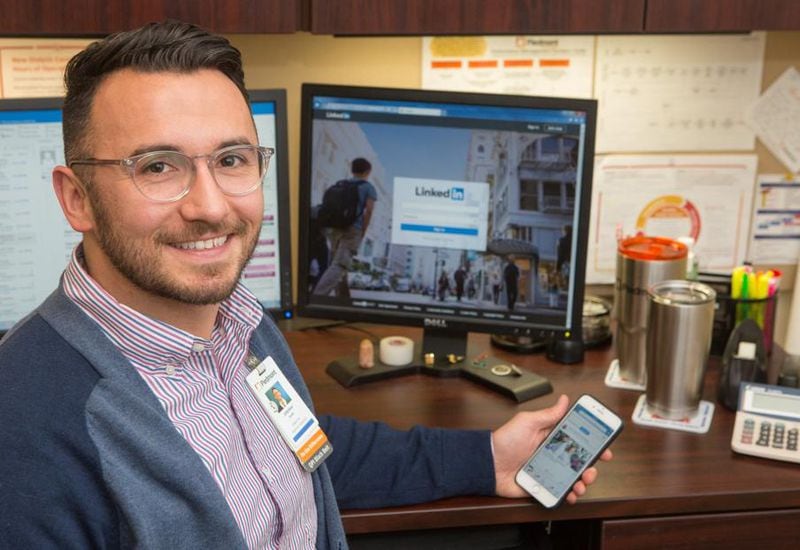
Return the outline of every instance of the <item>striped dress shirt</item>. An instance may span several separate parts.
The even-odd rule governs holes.
[[[78,246],[63,276],[64,293],[94,321],[137,371],[161,403],[173,424],[203,461],[224,495],[249,547],[253,549],[282,548],[313,548],[316,539],[317,521],[311,476],[302,469],[246,383],[245,377],[249,371],[245,364],[250,337],[262,318],[263,312],[255,297],[241,285],[221,304],[210,340],[200,338],[162,322],[148,317],[120,303],[91,278],[83,267],[82,248]]]

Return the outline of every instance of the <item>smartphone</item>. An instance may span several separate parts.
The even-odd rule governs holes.
[[[545,507],[552,508],[560,504],[584,471],[591,466],[622,430],[623,422],[617,415],[592,396],[582,395],[573,405],[516,475],[516,482]]]

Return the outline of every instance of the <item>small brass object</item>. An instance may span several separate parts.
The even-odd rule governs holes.
[[[495,375],[500,376],[506,376],[512,373],[512,370],[510,366],[503,364],[499,364],[501,365],[496,365],[491,368],[491,372]]]

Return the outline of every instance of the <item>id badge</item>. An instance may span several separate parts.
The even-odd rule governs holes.
[[[303,468],[308,472],[312,472],[332,453],[333,447],[320,427],[318,421],[305,403],[299,396],[271,357],[267,357],[247,375],[246,380],[248,384],[272,422],[288,446],[297,457]]]

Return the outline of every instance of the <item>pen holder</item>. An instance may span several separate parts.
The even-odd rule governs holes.
[[[773,343],[773,336],[778,292],[772,296],[761,299],[735,299],[726,294],[718,294],[712,336],[711,355],[721,356],[724,352],[729,336],[737,325],[745,319],[753,319],[762,330],[764,339],[764,347],[767,354],[771,354]]]

